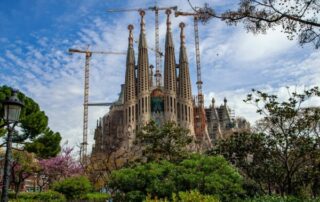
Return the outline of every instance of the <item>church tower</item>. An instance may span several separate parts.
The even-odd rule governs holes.
[[[184,30],[185,24],[181,22],[179,26],[181,30],[180,35],[180,43],[179,66],[179,79],[178,92],[177,115],[179,124],[183,127],[189,129],[191,134],[194,134],[193,117],[193,106],[192,97],[191,86],[188,60],[185,43],[185,37]]]
[[[124,130],[125,134],[128,138],[129,142],[128,141],[128,146],[129,146],[133,143],[129,140],[133,140],[134,137],[132,137],[136,128],[136,88],[135,61],[135,57],[133,45],[133,25],[129,25],[128,27],[129,31],[128,46],[126,64],[125,84],[124,97],[124,107],[123,111],[124,115]]]
[[[150,101],[150,92],[149,71],[148,52],[145,31],[145,23],[144,21],[145,11],[141,10],[140,12],[141,20],[140,26],[141,26],[140,34],[138,52],[139,50],[138,57],[138,67],[137,88],[138,110],[138,122],[139,126],[142,126],[146,124],[150,121],[151,116]]]
[[[172,37],[171,26],[170,18],[171,10],[166,10],[167,18],[167,28],[165,44],[165,52],[164,73],[164,93],[165,95],[164,100],[165,120],[170,121],[177,122],[176,111],[177,102],[176,99],[176,90],[177,86],[176,73],[176,63],[175,59],[174,46]]]

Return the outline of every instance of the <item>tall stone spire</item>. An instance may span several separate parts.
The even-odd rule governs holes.
[[[136,92],[135,85],[135,77],[136,79],[135,72],[135,58],[133,44],[133,35],[132,31],[134,27],[130,24],[128,27],[129,31],[129,36],[128,41],[129,41],[127,53],[126,66],[125,84],[125,88],[124,95],[125,96],[124,101],[126,103],[131,101],[135,99]]]
[[[176,99],[176,89],[177,85],[176,72],[176,65],[174,49],[174,45],[172,37],[170,16],[171,12],[169,8],[167,11],[166,9],[167,19],[167,28],[165,46],[165,51],[164,72],[164,80],[165,102],[164,106],[165,110],[165,114],[166,120],[171,121],[176,121],[176,106],[177,108]]]
[[[128,28],[129,32],[128,45],[127,55],[126,66],[125,85],[124,92],[124,105],[123,110],[124,116],[124,131],[125,133],[128,137],[128,142],[126,143],[126,147],[129,148],[132,146],[132,142],[129,137],[131,137],[134,135],[134,131],[136,127],[136,112],[137,104],[136,106],[137,101],[136,96],[136,85],[135,64],[135,57],[133,45],[133,25],[129,25]]]
[[[184,30],[185,24],[181,22],[179,26],[181,30],[180,35],[180,44],[179,65],[179,69],[178,102],[177,106],[178,110],[178,121],[182,127],[188,128],[190,130],[191,134],[194,134],[194,129],[193,122],[194,124],[193,115],[193,106],[191,88],[188,59],[185,44],[185,39]]]
[[[139,51],[138,56],[138,70],[137,85],[138,94],[137,92],[138,98],[138,114],[139,120],[138,120],[140,124],[145,124],[149,122],[150,120],[150,95],[149,88],[150,90],[149,73],[148,52],[146,39],[145,32],[145,24],[144,19],[145,11],[141,10],[140,12],[141,20],[140,26],[141,26],[139,42],[139,48],[138,46]]]
[[[185,24],[181,22],[179,25],[181,29],[180,38],[181,42],[180,45],[179,64],[179,86],[178,95],[181,99],[182,98],[192,101],[191,84],[190,80],[189,67],[187,53],[186,54],[185,39],[184,30]]]

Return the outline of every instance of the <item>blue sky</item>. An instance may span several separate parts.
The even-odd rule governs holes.
[[[143,1],[79,0],[75,1],[67,0],[0,0],[0,85],[8,85],[19,89],[39,103],[41,107],[49,117],[49,124],[52,129],[58,131],[62,134],[64,141],[68,141],[72,145],[78,145],[82,138],[82,121],[83,75],[84,57],[77,55],[70,56],[67,52],[69,47],[86,48],[88,44],[92,50],[119,51],[126,51],[128,34],[127,25],[131,23],[135,26],[134,37],[138,40],[139,28],[139,16],[137,12],[123,13],[105,13],[107,8],[143,8],[155,5],[153,0]],[[241,24],[236,27],[229,27],[224,23],[217,20],[212,20],[206,25],[199,25],[202,72],[206,105],[209,105],[212,97],[216,98],[216,103],[221,104],[224,97],[227,97],[229,105],[234,109],[237,116],[243,116],[253,123],[258,117],[253,106],[241,102],[253,87],[277,94],[284,99],[287,95],[287,88],[301,90],[319,84],[320,70],[320,62],[319,51],[308,45],[300,47],[295,40],[289,41],[279,28],[269,31],[264,35],[255,35],[246,32]],[[93,56],[91,63],[90,80],[90,102],[101,101],[109,102],[116,99],[120,90],[120,84],[124,83],[125,56]],[[179,31],[178,24],[182,21],[187,24],[186,38],[194,95],[196,92],[195,81],[196,77],[195,66],[193,24],[192,19],[187,17],[176,18],[172,16],[172,25],[177,57],[179,44]],[[215,6],[219,11],[238,6],[235,0],[193,0],[194,6],[201,6],[205,2]],[[150,11],[146,16],[147,39],[149,47],[154,47],[154,14]],[[97,118],[108,112],[107,108],[89,108],[89,131],[91,135]],[[187,11],[191,10],[186,0],[160,0],[159,6],[178,6],[179,10]],[[160,18],[160,46],[164,49],[165,16],[162,12]],[[154,64],[154,53],[149,51],[150,63]],[[88,141],[92,144],[92,134]]]

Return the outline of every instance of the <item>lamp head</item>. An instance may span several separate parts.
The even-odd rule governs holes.
[[[4,117],[5,122],[10,123],[19,121],[19,120],[21,109],[24,105],[23,102],[20,101],[17,95],[18,93],[18,91],[17,90],[13,90],[12,95],[13,96],[11,96],[2,102],[2,103],[4,110]]]

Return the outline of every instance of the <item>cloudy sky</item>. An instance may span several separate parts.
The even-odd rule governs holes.
[[[142,1],[94,0],[14,0],[0,0],[0,85],[8,85],[18,89],[36,101],[49,117],[49,125],[52,129],[61,133],[64,141],[68,141],[70,145],[79,145],[82,140],[83,88],[83,79],[84,55],[71,55],[67,53],[68,48],[86,49],[88,45],[92,50],[115,51],[126,51],[128,34],[127,25],[134,24],[134,38],[138,39],[139,29],[139,16],[137,12],[117,13],[107,13],[105,9],[120,8],[145,8],[154,5],[154,0]],[[277,94],[281,97],[287,96],[287,85],[291,90],[298,89],[302,90],[319,84],[320,72],[320,62],[319,51],[308,45],[302,47],[298,45],[296,41],[290,41],[280,29],[270,30],[266,35],[255,35],[246,32],[242,26],[230,27],[224,23],[217,20],[211,20],[208,24],[199,26],[202,73],[206,105],[210,104],[212,97],[216,98],[216,103],[221,104],[224,97],[227,97],[229,106],[235,110],[235,115],[244,117],[253,123],[258,117],[253,106],[246,104],[242,101],[252,88],[258,89]],[[125,55],[94,55],[91,60],[89,102],[110,102],[117,99],[121,84],[124,82],[125,62]],[[193,93],[196,93],[195,81],[196,77],[193,24],[192,17],[172,17],[172,27],[177,51],[179,46],[179,31],[178,24],[182,21],[187,24],[186,39],[193,86]],[[195,6],[200,6],[207,2],[219,11],[238,6],[235,0],[191,0]],[[104,107],[89,108],[89,144],[93,143],[93,132],[96,120],[109,110]],[[146,12],[146,31],[149,47],[154,47],[154,12]],[[162,0],[157,3],[164,7],[177,5],[179,10],[186,11],[192,11],[186,0]],[[164,13],[160,13],[160,45],[164,50],[165,18]],[[149,55],[151,64],[155,64],[154,53],[150,50]]]

